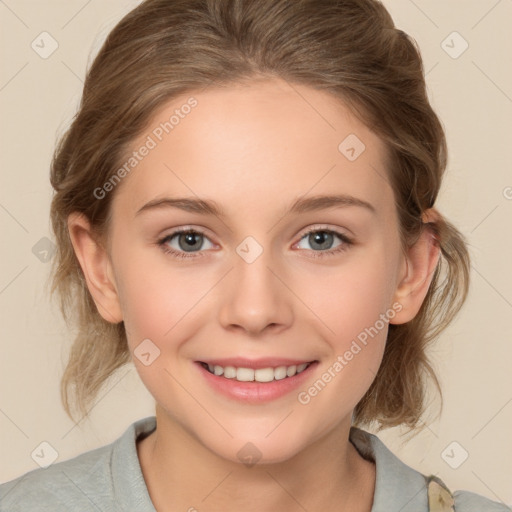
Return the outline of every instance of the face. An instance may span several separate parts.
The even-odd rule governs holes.
[[[342,103],[324,92],[275,80],[206,91],[177,98],[157,112],[133,148],[150,147],[114,192],[109,238],[109,255],[115,287],[134,362],[143,382],[154,397],[163,416],[158,420],[177,426],[201,446],[226,459],[240,461],[240,448],[249,442],[256,446],[263,462],[287,460],[324,437],[350,424],[353,409],[372,383],[382,359],[389,322],[400,309],[395,294],[404,266],[392,189],[386,179],[384,146],[380,139],[354,117]],[[178,108],[180,120],[166,133],[161,124],[168,121]],[[192,95],[197,103],[192,108],[182,108]]]

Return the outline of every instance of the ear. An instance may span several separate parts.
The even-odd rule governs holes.
[[[82,269],[88,289],[101,316],[110,323],[120,323],[123,319],[111,262],[106,250],[94,234],[87,218],[83,214],[73,213],[68,216],[68,229],[74,251]]]
[[[421,235],[415,244],[407,250],[405,257],[405,269],[395,292],[394,301],[400,304],[402,308],[389,323],[395,324],[403,324],[413,319],[420,309],[426,296],[440,257],[440,247],[435,235],[428,223],[435,223],[441,219],[440,214],[432,208],[425,211],[422,217],[423,223],[426,224]]]

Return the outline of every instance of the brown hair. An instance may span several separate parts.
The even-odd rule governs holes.
[[[88,291],[68,235],[67,218],[72,211],[84,213],[98,233],[105,232],[113,191],[99,201],[92,194],[114,175],[131,144],[146,127],[156,109],[177,96],[207,87],[278,77],[292,83],[303,84],[329,93],[346,103],[357,116],[384,141],[388,152],[388,175],[394,191],[403,247],[413,244],[423,229],[432,229],[442,254],[422,309],[412,321],[402,325],[390,325],[384,357],[375,380],[355,409],[354,423],[361,426],[377,422],[380,428],[403,424],[416,429],[425,408],[426,377],[431,377],[440,394],[441,388],[426,354],[426,348],[449,323],[467,298],[469,275],[469,256],[462,234],[441,216],[426,224],[422,222],[422,212],[434,206],[446,164],[446,143],[443,129],[427,98],[422,61],[414,40],[397,28],[381,2],[369,0],[146,0],[126,15],[110,33],[87,73],[79,111],[55,150],[50,179],[55,191],[50,214],[58,245],[53,284],[59,294],[64,315],[79,327],[60,386],[65,411],[73,417],[72,409],[85,413],[105,380],[130,359],[123,322],[114,326],[101,318]]]

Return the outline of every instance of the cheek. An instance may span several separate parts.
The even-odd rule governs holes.
[[[355,263],[342,268],[317,281],[317,286],[313,288],[304,282],[304,286],[313,292],[309,294],[311,307],[322,321],[324,337],[330,347],[318,375],[299,391],[297,400],[302,410],[307,412],[304,420],[317,435],[321,435],[335,426],[343,414],[349,415],[365,394],[375,378],[383,357],[390,318],[394,317],[396,310],[391,303],[393,287],[388,264],[381,258],[362,258]],[[322,426],[316,425],[314,417],[323,416]]]
[[[148,261],[134,257],[120,262],[118,275],[121,286],[118,288],[125,326],[127,330],[129,345],[133,346],[140,339],[148,338],[154,339],[157,344],[159,340],[169,340],[178,327],[193,320],[198,304],[205,293],[210,287],[207,275],[199,269],[172,268],[160,254]]]
[[[164,257],[144,263],[134,258],[122,262],[118,269],[122,285],[119,290],[128,344],[136,368],[143,383],[158,403],[168,404],[168,400],[172,397],[173,407],[179,410],[190,406],[172,376],[176,375],[179,381],[183,380],[181,355],[181,351],[188,343],[200,321],[197,316],[201,312],[202,298],[210,287],[208,277],[197,271],[172,269]],[[180,408],[179,400],[184,400],[184,405]]]
[[[401,306],[393,305],[394,283],[393,260],[392,255],[383,259],[383,248],[376,248],[372,251],[366,251],[336,269],[331,268],[325,275],[316,275],[316,286],[311,286],[310,277],[302,279],[301,295],[308,297],[307,304],[321,322],[324,338],[329,344],[329,353],[325,360],[323,378],[319,386],[329,383],[330,392],[324,393],[318,403],[326,402],[334,396],[344,397],[351,402],[346,406],[353,407],[358,403],[373,381],[381,363],[386,343],[389,323]]]
[[[303,278],[301,295],[307,297],[307,304],[316,315],[325,324],[327,335],[339,349],[343,349],[346,343],[377,323],[377,327],[382,331],[381,315],[391,308],[394,291],[393,282],[393,263],[382,258],[382,252],[376,250],[355,257],[350,262],[337,268],[331,268],[322,275],[316,275],[314,287],[310,281],[311,277]]]
[[[164,254],[153,253],[149,262],[147,251],[132,251],[129,256],[119,259],[116,265],[119,295],[129,343],[132,348],[145,338],[154,339],[157,344],[170,339],[179,331],[185,339],[182,331],[204,312],[205,304],[215,307],[208,301],[207,292],[217,283],[220,271],[201,265],[180,267],[169,263]],[[295,269],[295,274],[287,276],[294,284],[294,289],[310,312],[297,319],[299,323],[312,314],[318,324],[337,351],[344,352],[350,344],[351,340],[364,335],[365,329],[371,329],[390,306],[393,293],[392,282],[392,258],[384,259],[382,246],[361,251],[339,266],[329,266],[313,273],[305,269]]]

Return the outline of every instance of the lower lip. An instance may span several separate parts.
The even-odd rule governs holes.
[[[266,383],[262,383],[254,381],[250,382],[240,382],[235,379],[229,379],[222,376],[217,376],[211,373],[203,367],[201,363],[197,362],[195,363],[208,384],[217,392],[231,399],[246,403],[258,404],[275,400],[292,392],[301,386],[311,375],[318,363],[319,362],[315,361],[299,374],[279,380],[275,380]]]

